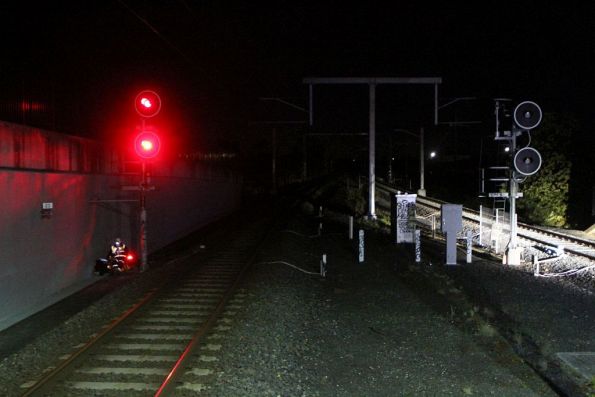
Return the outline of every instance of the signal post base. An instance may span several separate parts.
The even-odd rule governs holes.
[[[508,249],[503,257],[503,264],[515,266],[519,266],[521,263],[520,257],[521,257],[522,248],[518,247],[514,247],[516,248],[512,248]]]

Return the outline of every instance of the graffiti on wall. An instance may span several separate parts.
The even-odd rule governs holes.
[[[416,194],[405,194],[403,195],[397,195],[397,209],[396,213],[397,231],[397,243],[414,243],[414,223],[416,207]]]

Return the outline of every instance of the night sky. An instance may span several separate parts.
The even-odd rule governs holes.
[[[4,54],[0,61],[0,95],[6,118],[84,136],[109,137],[127,130],[134,121],[132,98],[142,87],[158,90],[163,98],[163,126],[182,141],[197,142],[212,140],[213,136],[234,138],[238,130],[260,119],[275,118],[278,107],[267,107],[258,97],[279,97],[305,107],[308,93],[301,81],[303,77],[345,76],[442,77],[441,103],[455,97],[477,97],[480,104],[470,111],[461,106],[458,119],[483,118],[473,110],[489,114],[493,111],[492,97],[508,97],[517,100],[531,99],[539,103],[545,111],[571,112],[582,122],[582,136],[591,137],[594,126],[595,82],[595,7],[592,2],[491,2],[435,4],[431,2],[357,2],[322,1],[232,2],[187,0],[155,2],[132,0],[108,0],[104,1],[4,2],[0,7],[1,18],[0,35]],[[364,128],[367,115],[365,88],[322,89],[317,114],[333,114],[332,103],[341,108],[336,115],[362,113],[362,119],[350,123]],[[397,109],[406,102],[431,105],[432,90],[403,89],[404,96],[383,87],[386,102]],[[47,105],[45,114],[18,116],[5,106],[25,99]],[[407,120],[403,111],[394,123],[387,114],[379,114],[379,128],[392,128],[419,120]],[[298,111],[292,116],[306,118]]]

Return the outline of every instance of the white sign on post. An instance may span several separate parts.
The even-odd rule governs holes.
[[[421,260],[421,232],[418,228],[415,231],[415,262],[420,264]]]
[[[468,229],[466,236],[466,240],[467,244],[466,249],[466,262],[468,263],[472,263],[472,248],[473,246],[472,241],[473,235],[472,237],[472,232]]]
[[[414,243],[414,229],[413,221],[415,217],[416,201],[416,194],[405,194],[401,195],[397,195],[396,226],[397,224],[396,233],[396,240],[397,244],[402,243]]]
[[[364,261],[364,230],[360,229],[359,232],[358,254],[358,261],[359,263],[363,263]]]

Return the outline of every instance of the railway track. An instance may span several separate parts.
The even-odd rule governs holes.
[[[236,289],[270,227],[261,223],[254,223],[237,234],[225,236],[227,243],[200,260],[194,254],[181,259],[179,264],[180,270],[173,278],[164,281],[160,287],[149,292],[133,306],[119,317],[103,328],[93,337],[41,378],[30,382],[24,389],[24,396],[153,396],[186,395],[201,391],[205,388],[205,381],[212,373],[208,363],[216,360],[215,355],[221,347],[221,341],[245,295]]]
[[[517,225],[517,234],[520,239],[526,241],[525,245],[537,245],[548,251],[564,252],[570,255],[587,259],[595,262],[595,242],[564,233],[530,225],[518,222]],[[431,227],[432,222],[428,219],[435,215],[439,220],[441,205],[446,202],[440,200],[418,196],[416,202],[421,208],[423,214],[418,218],[418,222],[426,226]],[[474,234],[479,233],[479,229],[481,217],[480,213],[471,209],[463,208],[463,219],[467,226],[472,229]],[[383,183],[376,182],[377,188],[381,194],[387,195],[396,193],[397,189]],[[439,221],[435,223],[439,228]]]

